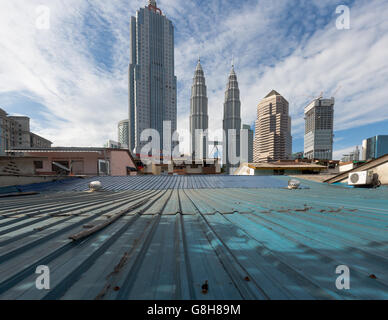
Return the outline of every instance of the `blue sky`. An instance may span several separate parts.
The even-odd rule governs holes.
[[[159,0],[158,5],[175,25],[176,74],[178,78],[178,130],[183,131],[188,125],[190,89],[196,62],[200,54],[208,87],[210,128],[221,129],[223,98],[231,61],[234,57],[241,93],[243,123],[254,124],[257,104],[272,89],[277,90],[289,101],[295,152],[303,150],[303,109],[308,102],[322,92],[329,97],[336,91],[335,122],[335,154],[336,158],[360,145],[363,139],[376,134],[388,134],[388,63],[386,57],[388,50],[388,2],[377,0],[322,1],[318,0],[211,0],[203,1]],[[117,122],[127,117],[127,72],[129,60],[129,20],[138,8],[146,5],[147,0],[49,0],[4,0],[0,4],[0,106],[11,114],[26,114],[32,118],[32,130],[48,138],[58,146],[101,146],[109,139],[117,140]],[[336,29],[336,7],[344,4],[350,6],[350,30]],[[39,30],[35,26],[39,13],[35,10],[40,4],[50,8],[50,30]]]

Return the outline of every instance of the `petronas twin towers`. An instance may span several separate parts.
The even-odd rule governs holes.
[[[191,151],[194,159],[208,159],[208,148],[207,133],[209,121],[208,114],[208,103],[206,83],[203,68],[199,59],[194,75],[191,96],[190,124],[191,140]],[[226,166],[228,170],[234,167],[238,167],[239,163],[231,160],[230,154],[234,152],[235,158],[240,157],[240,148],[241,110],[240,93],[236,74],[233,65],[228,80],[227,87],[225,93],[223,127],[224,132],[223,151],[223,162]],[[230,150],[232,148],[235,150]]]
[[[208,105],[207,90],[205,78],[203,70],[199,59],[194,75],[191,96],[190,124],[191,142],[191,152],[194,159],[200,158],[207,159],[208,154],[206,136],[206,132],[208,129]]]
[[[120,142],[141,157],[148,156],[156,150],[167,158],[178,144],[176,140],[172,141],[177,128],[177,79],[175,75],[174,40],[174,27],[171,21],[165,16],[155,0],[148,0],[148,5],[138,10],[135,17],[131,17],[130,28],[130,45],[131,61],[129,67],[129,115],[128,119],[119,123]],[[204,72],[199,60],[194,75],[191,97],[190,130],[192,136],[191,147],[191,153],[195,159],[208,159],[208,148],[209,144],[207,131],[209,127],[207,90]],[[232,66],[225,95],[223,128],[225,133],[223,140],[223,162],[227,169],[238,166],[240,154],[241,106],[239,89],[236,74]],[[150,145],[152,141],[152,152],[147,149]],[[158,133],[157,137],[151,136],[151,134]],[[128,130],[124,130],[126,125]]]

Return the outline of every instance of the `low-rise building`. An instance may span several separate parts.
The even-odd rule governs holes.
[[[133,157],[129,150],[123,149],[93,148],[56,147],[52,148],[15,148],[7,151],[10,155],[28,158],[40,158],[32,160],[34,171],[33,173],[37,175],[82,176],[124,176],[136,174],[137,170]]]
[[[147,165],[141,165],[142,169],[140,170],[140,174],[161,175],[210,175],[221,174],[221,165],[219,159],[192,160],[174,159],[170,164],[166,164],[161,161],[160,163],[154,163]]]
[[[348,183],[348,181],[350,174],[358,172],[367,172],[373,175],[374,182],[377,186],[380,184],[384,185],[388,185],[388,154],[373,160],[360,162],[355,166],[351,167],[350,165],[347,169],[349,170],[343,170],[337,175],[325,181],[330,184],[337,183]]]
[[[366,162],[364,161],[351,161],[353,160],[346,162],[340,162],[339,167],[339,171],[340,173],[349,171],[362,165]]]
[[[362,150],[362,160],[370,160],[379,158],[387,154],[388,154],[388,135],[379,135],[372,137],[363,141]]]
[[[262,163],[245,163],[240,166],[234,174],[235,175],[246,175],[257,176],[264,175],[268,176],[275,175],[290,175],[313,174],[319,174],[328,167],[313,163],[300,162],[292,161],[278,161],[280,162]]]

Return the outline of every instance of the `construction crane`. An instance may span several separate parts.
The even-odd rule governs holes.
[[[318,97],[310,95],[302,95],[313,100],[315,100],[323,98],[324,91],[322,91]]]
[[[330,96],[335,97],[342,88],[342,85],[339,85],[334,91],[334,93]],[[308,96],[312,98],[314,99],[312,100],[315,100],[322,99],[324,94],[324,92],[323,90],[320,94],[320,96],[316,97]]]
[[[339,85],[332,95],[332,97],[335,97],[342,88],[342,85]]]

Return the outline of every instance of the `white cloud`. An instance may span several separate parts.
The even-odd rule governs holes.
[[[33,129],[59,145],[101,145],[105,139],[116,137],[116,125],[119,120],[127,117],[127,103],[126,62],[122,68],[117,67],[112,74],[96,67],[88,47],[94,40],[84,33],[83,19],[89,8],[85,1],[52,1],[49,6],[51,13],[51,30],[39,30],[35,28],[36,8],[40,2],[36,1],[15,1],[1,2],[0,19],[0,55],[1,65],[0,73],[0,93],[24,91],[29,93],[36,101],[48,107],[46,115],[50,124],[46,129],[33,123]],[[108,13],[111,7],[103,6],[101,2],[95,2],[95,10]],[[123,58],[122,50],[127,45],[119,42],[119,46],[113,51]]]
[[[373,1],[371,2],[358,2],[351,10],[351,30],[336,30],[335,25],[335,18],[324,28],[315,32],[309,40],[293,49],[292,54],[274,64],[253,68],[249,60],[258,61],[264,52],[276,51],[281,44],[287,48],[292,45],[283,37],[271,39],[275,32],[269,28],[273,23],[260,10],[260,6],[250,9],[249,13],[233,20],[238,26],[231,32],[221,23],[214,32],[220,35],[206,40],[210,63],[204,65],[209,91],[209,105],[210,127],[217,128],[222,125],[222,114],[223,92],[229,70],[227,54],[231,57],[232,52],[227,50],[230,42],[234,43],[238,49],[237,65],[236,69],[240,85],[242,101],[243,123],[252,123],[256,118],[256,105],[271,89],[275,89],[285,96],[290,103],[290,110],[293,121],[293,137],[302,137],[304,128],[303,108],[314,96],[318,96],[323,91],[325,96],[329,96],[340,87],[336,99],[335,127],[336,131],[373,123],[388,118],[387,92],[384,84],[388,81],[388,66],[385,54],[388,50],[388,24],[385,18],[388,14],[388,6],[385,2]],[[189,89],[186,95],[181,95],[181,105],[186,105],[186,114],[181,114],[181,121],[185,126],[187,120]],[[256,34],[270,34],[265,38],[266,42],[254,42]],[[258,25],[262,29],[251,33],[243,25],[252,26]],[[196,51],[199,45],[193,47],[191,43],[186,50]],[[274,12],[276,6],[269,8]],[[182,53],[187,58],[187,51]],[[193,70],[195,65],[191,61]]]

